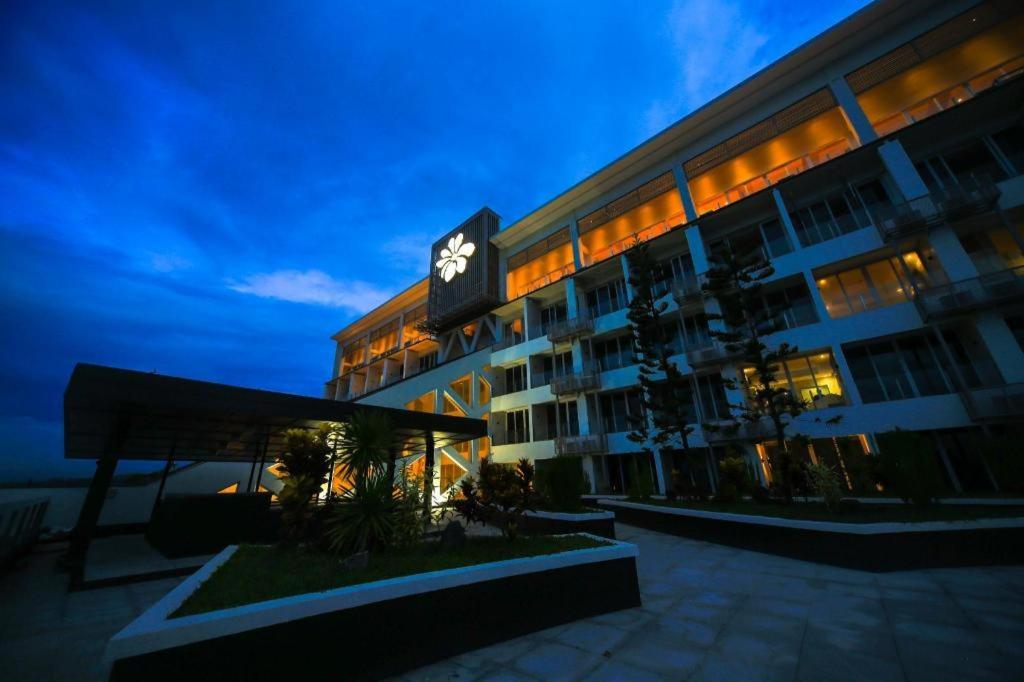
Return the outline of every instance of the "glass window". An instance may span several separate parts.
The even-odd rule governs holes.
[[[898,356],[891,342],[878,343],[868,346],[870,354],[888,400],[895,400],[913,397],[913,392]]]
[[[1004,318],[1006,322],[1023,353],[1024,351],[1024,315],[1017,315]]]
[[[567,319],[567,304],[564,302],[559,302],[541,309],[540,311],[541,323],[541,334],[546,334],[551,325],[563,321]]]
[[[774,219],[761,224],[761,228],[766,245],[772,257],[777,257],[792,252],[793,247],[779,219]]]
[[[705,314],[697,314],[683,317],[681,321],[682,333],[684,348],[690,349],[695,348],[706,347],[711,342],[707,317]]]
[[[818,278],[817,284],[829,316],[834,319],[843,317],[852,314],[853,310],[847,301],[841,286],[837,275],[828,275],[830,276]]]
[[[883,306],[906,301],[908,297],[902,282],[895,271],[893,261],[898,265],[899,261],[895,259],[879,261],[866,266],[867,273]]]
[[[886,396],[876,372],[869,353],[866,346],[862,346],[843,350],[852,375],[863,402],[868,403],[878,402],[886,400]]]
[[[875,303],[874,298],[870,290],[864,274],[860,268],[839,273],[839,280],[851,309],[854,313],[861,312],[873,307]]]
[[[526,390],[526,383],[527,369],[525,364],[521,364],[505,369],[505,394]]]
[[[916,386],[918,394],[923,396],[947,393],[949,390],[929,343],[925,337],[899,339],[898,344],[904,361]]]
[[[530,441],[529,426],[529,410],[525,408],[519,410],[511,411],[506,413],[506,444],[518,444]]]
[[[624,280],[621,278],[587,292],[586,296],[589,312],[592,317],[598,317],[619,310],[627,305],[627,300]]]
[[[1018,124],[992,135],[993,139],[1000,150],[1013,167],[1017,174],[1024,174],[1024,125]]]
[[[703,418],[707,420],[722,420],[730,418],[731,414],[726,396],[724,383],[720,374],[699,375],[696,380]]]

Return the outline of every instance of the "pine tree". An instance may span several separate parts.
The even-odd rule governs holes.
[[[718,302],[720,313],[708,313],[708,320],[720,320],[725,328],[710,330],[710,336],[722,343],[727,351],[736,355],[744,367],[753,368],[750,374],[741,374],[739,378],[748,400],[742,404],[730,405],[734,422],[724,427],[705,423],[704,428],[712,431],[723,428],[735,431],[744,424],[754,426],[770,421],[777,445],[771,464],[775,481],[785,500],[791,501],[797,471],[786,435],[787,428],[807,407],[807,403],[790,391],[782,373],[782,362],[797,353],[797,348],[784,342],[770,348],[763,339],[777,330],[777,323],[770,315],[761,295],[762,282],[774,273],[773,265],[759,252],[739,255],[726,251],[711,257],[711,265],[703,289],[706,296]],[[725,384],[731,389],[736,389],[736,381],[727,378]]]
[[[671,350],[664,322],[668,303],[659,299],[658,293],[667,278],[664,268],[650,255],[648,244],[638,241],[627,255],[630,273],[629,282],[633,295],[627,315],[631,328],[635,363],[639,365],[639,381],[641,388],[641,401],[645,414],[650,414],[655,431],[652,437],[646,417],[635,420],[634,429],[628,437],[631,441],[641,445],[645,454],[653,454],[647,444],[649,439],[660,452],[671,449],[676,438],[685,453],[689,449],[688,436],[693,430],[688,424],[689,410],[689,385],[686,378],[670,358]]]

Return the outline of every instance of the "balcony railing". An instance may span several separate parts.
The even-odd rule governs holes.
[[[712,429],[702,426],[702,431],[705,441],[709,443],[717,443],[740,440],[762,440],[774,438],[774,430],[772,424],[766,421],[756,422],[730,423],[718,424],[718,429]]]
[[[607,440],[605,434],[592,434],[588,435],[563,436],[555,439],[555,450],[557,455],[591,455],[604,453],[608,451]]]
[[[673,281],[672,290],[672,295],[677,304],[680,308],[701,305],[704,299],[699,280],[688,280],[678,281]]]
[[[519,430],[518,428],[511,430],[500,430],[496,431],[490,435],[492,446],[499,446],[521,444],[530,442],[529,433],[528,429]]]
[[[550,383],[550,389],[554,395],[576,394],[600,389],[601,383],[599,369],[592,365],[583,368],[582,370],[561,376],[553,377]]]
[[[549,342],[556,343],[594,334],[594,319],[589,315],[579,315],[579,316],[551,324],[546,331]]]
[[[492,351],[500,351],[517,345],[526,341],[526,336],[522,333],[514,333],[506,335],[506,336],[492,345]]]
[[[665,234],[686,223],[685,212],[680,212],[665,219],[640,229],[633,233],[607,246],[593,252],[587,260],[587,265],[597,263],[629,250],[639,241],[646,241]]]
[[[510,292],[508,296],[509,300],[524,296],[566,277],[572,275],[575,270],[574,264],[570,263],[548,273],[521,286],[514,292]]]
[[[685,349],[688,364],[695,368],[725,363],[741,355],[741,351],[730,351],[724,344],[713,341],[706,345],[697,347],[692,347]]]
[[[953,222],[991,209],[999,199],[1000,189],[988,176],[978,176],[965,179],[955,185],[938,190],[928,195],[898,204],[875,207],[875,222],[884,240],[889,241],[907,236],[920,231],[933,228],[945,222]]]
[[[968,312],[977,309],[995,305],[1024,296],[1024,265],[1004,270],[923,290],[915,299],[923,316],[929,320]]]
[[[1017,420],[1024,416],[1024,383],[1015,383],[1001,386],[967,390],[964,394],[965,401],[971,418],[976,421],[988,421]]]

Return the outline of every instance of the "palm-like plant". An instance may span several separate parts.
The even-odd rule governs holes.
[[[351,553],[388,546],[394,538],[396,521],[395,517],[396,501],[395,489],[384,471],[379,470],[357,478],[354,486],[343,494],[327,522],[327,537],[332,551]]]
[[[348,422],[338,426],[336,433],[338,452],[338,462],[344,474],[352,479],[356,486],[373,472],[382,470],[387,467],[395,447],[395,438],[393,425],[390,419],[385,413],[371,410],[364,410],[355,413]]]

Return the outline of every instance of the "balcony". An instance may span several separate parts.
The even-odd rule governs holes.
[[[523,332],[508,334],[500,340],[491,345],[492,352],[495,352],[506,349],[525,342],[527,340]]]
[[[1024,382],[1000,386],[968,390],[963,394],[967,408],[972,420],[985,422],[992,421],[1017,420],[1024,416]]]
[[[936,227],[944,222],[954,222],[970,216],[986,212],[994,207],[1000,196],[1000,189],[988,176],[966,179],[955,185],[903,203],[875,208],[875,222],[884,241],[897,240],[921,231]]]
[[[576,456],[600,454],[608,452],[607,440],[605,434],[591,434],[589,435],[563,436],[555,439],[555,450],[557,455],[572,455]]]
[[[923,317],[928,321],[993,306],[1016,299],[1024,297],[1024,266],[1012,268],[920,291],[915,300]]]
[[[702,426],[702,431],[705,441],[710,444],[742,440],[762,441],[775,438],[774,428],[770,421],[765,420],[760,422],[738,423],[733,422],[717,423],[718,428],[713,430]]]
[[[594,332],[594,322],[592,317],[588,315],[581,315],[576,317],[562,321],[554,323],[548,326],[547,333],[548,340],[552,343],[557,343],[592,335]]]
[[[702,306],[704,298],[699,281],[691,280],[677,281],[672,282],[672,295],[680,309]]]
[[[723,344],[716,342],[711,342],[705,346],[686,348],[686,353],[687,361],[692,367],[697,368],[721,364],[725,363],[740,356],[740,351],[731,351]]]
[[[561,395],[576,394],[600,389],[601,385],[600,374],[597,368],[590,366],[576,372],[551,378],[550,388],[553,395]]]

